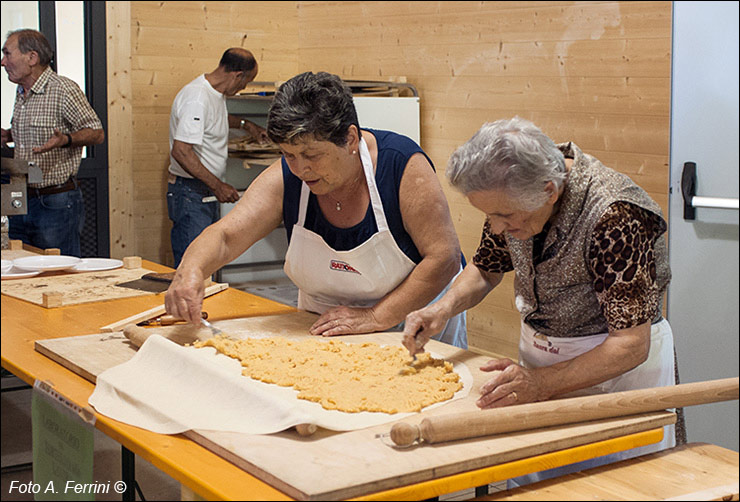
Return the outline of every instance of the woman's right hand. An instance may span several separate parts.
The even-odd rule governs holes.
[[[444,312],[436,303],[419,310],[414,311],[407,315],[405,322],[403,341],[403,345],[407,348],[412,356],[423,351],[425,344],[435,335],[441,332],[445,327],[448,317]]]
[[[173,315],[174,317],[184,319],[194,324],[200,325],[202,306],[205,291],[204,280],[197,271],[183,269],[179,267],[171,284],[166,293],[165,298],[165,305],[167,313]]]

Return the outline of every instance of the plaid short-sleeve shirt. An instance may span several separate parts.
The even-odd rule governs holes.
[[[69,78],[59,76],[49,67],[42,73],[25,96],[22,85],[18,87],[11,124],[11,128],[15,149],[14,157],[18,159],[33,160],[43,173],[43,182],[30,186],[38,188],[64,183],[70,176],[76,174],[80,165],[83,147],[57,148],[41,154],[32,152],[32,149],[43,145],[52,137],[55,129],[63,133],[72,133],[86,128],[103,129],[102,123],[77,84]]]

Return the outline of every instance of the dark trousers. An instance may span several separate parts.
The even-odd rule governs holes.
[[[27,244],[43,249],[58,248],[61,254],[80,257],[81,253],[80,242],[80,236],[84,223],[84,204],[81,190],[79,188],[60,193],[29,197],[27,201],[28,211],[26,215],[15,215],[9,217],[9,238],[20,240]]]

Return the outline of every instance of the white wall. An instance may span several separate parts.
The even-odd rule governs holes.
[[[0,5],[1,10],[0,14],[0,29],[2,32],[2,42],[5,43],[7,32],[22,28],[27,28],[38,29],[39,25],[38,2],[22,1],[7,1],[3,0]],[[1,102],[0,115],[0,122],[3,129],[8,129],[10,125],[17,86],[9,81],[6,73],[3,68],[0,89]]]
[[[85,91],[83,1],[56,1],[55,5],[56,21],[56,50],[55,57],[57,64],[57,73],[73,80]],[[3,0],[1,6],[0,27],[2,31],[2,39],[4,44],[8,32],[23,28],[39,29],[39,21],[38,2],[32,1],[8,1]],[[7,73],[3,69],[0,87],[1,95],[0,122],[5,130],[9,128],[12,115],[17,85],[10,82],[7,77]]]
[[[673,66],[671,122],[671,177],[669,251],[673,278],[669,287],[667,315],[674,331],[680,376],[683,383],[738,376],[738,211],[697,208],[695,221],[684,221],[680,181],[684,161],[697,162],[698,196],[737,198],[739,154],[738,85],[738,2],[674,2]],[[704,441],[738,451],[738,400],[728,402],[685,408],[689,442]]]

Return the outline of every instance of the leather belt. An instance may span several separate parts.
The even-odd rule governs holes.
[[[39,188],[27,187],[27,198],[35,198],[43,195],[47,195],[61,193],[76,189],[77,187],[77,181],[75,176],[71,176],[67,181],[61,184]]]

